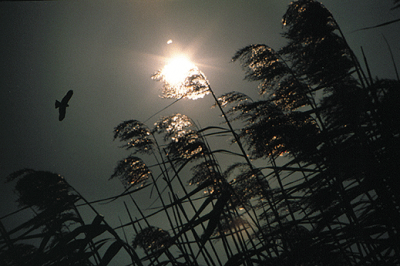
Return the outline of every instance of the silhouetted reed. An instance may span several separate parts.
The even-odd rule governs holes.
[[[9,180],[18,180],[16,188],[20,203],[33,209],[36,217],[9,231],[1,225],[0,262],[10,266],[22,261],[14,255],[20,252],[25,264],[58,265],[107,265],[118,254],[125,252],[134,265],[390,265],[399,265],[400,199],[396,158],[400,155],[400,127],[397,119],[400,84],[398,80],[374,80],[368,68],[365,74],[332,14],[321,3],[309,0],[291,2],[283,18],[287,45],[276,51],[265,44],[253,44],[238,50],[231,60],[241,62],[247,80],[257,82],[261,99],[255,100],[240,92],[229,92],[217,98],[205,75],[193,65],[182,82],[170,84],[161,69],[151,77],[163,83],[163,97],[177,99],[198,99],[211,94],[223,119],[222,126],[199,127],[191,118],[178,113],[160,118],[152,128],[137,120],[126,120],[114,128],[114,136],[130,154],[118,163],[110,179],[119,178],[125,190],[120,195],[90,203],[70,186],[61,175],[27,169],[10,175]],[[103,201],[118,201],[122,199],[130,220],[112,228],[93,206]],[[78,211],[82,205],[90,207],[94,214],[94,220],[86,224]],[[149,206],[140,206],[134,196],[149,193],[153,201]],[[222,148],[215,144],[214,136],[229,139],[233,146]],[[39,248],[21,244],[28,239],[39,239]],[[131,201],[135,208],[129,208],[127,201]],[[124,241],[118,234],[123,229]]]

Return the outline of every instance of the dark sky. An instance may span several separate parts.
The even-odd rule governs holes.
[[[79,191],[90,200],[112,196],[122,191],[122,187],[117,180],[107,181],[118,161],[128,155],[113,138],[112,132],[114,127],[124,120],[133,119],[144,121],[174,100],[160,98],[161,84],[151,80],[150,76],[163,66],[167,57],[174,53],[186,53],[207,76],[215,93],[219,95],[229,91],[241,91],[255,96],[257,84],[243,81],[244,74],[238,63],[230,63],[230,59],[237,50],[249,44],[264,43],[276,49],[285,44],[281,20],[289,1],[275,0],[262,1],[258,0],[195,1],[189,0],[129,0],[123,1],[0,2],[0,98],[1,140],[0,175],[2,179],[9,174],[22,168],[30,168],[60,173]],[[347,1],[327,0],[323,4],[332,12],[345,34],[350,45],[358,56],[362,45],[367,55],[373,76],[395,78],[389,52],[382,36],[387,38],[398,62],[400,58],[400,44],[399,23],[376,29],[354,32],[358,29],[382,23],[399,17],[400,10],[390,11],[392,0],[351,0]],[[197,101],[182,100],[148,121],[151,126],[160,116],[179,112],[189,116],[203,125],[222,122],[216,109],[209,109],[213,102],[210,95]],[[11,184],[0,184],[0,217],[14,210],[16,206]],[[64,121],[58,122],[58,114],[54,107],[54,100],[60,100],[71,88],[74,92]],[[124,210],[120,207],[98,206],[99,210],[110,220],[117,223],[117,213]],[[8,229],[14,226],[11,219],[4,219],[4,223]],[[169,39],[173,40],[172,44],[166,44]],[[123,221],[127,214],[121,213]]]

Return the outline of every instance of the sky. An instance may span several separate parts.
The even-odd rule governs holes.
[[[210,95],[196,101],[181,100],[160,113],[157,113],[174,101],[160,98],[162,84],[151,80],[151,74],[162,68],[168,57],[184,53],[205,73],[214,91],[218,95],[231,91],[241,91],[257,98],[257,84],[243,81],[244,73],[238,63],[232,63],[231,59],[235,52],[246,45],[259,43],[266,44],[275,49],[282,47],[286,41],[281,35],[284,30],[280,22],[290,1],[274,0],[223,0],[219,1],[165,0],[98,1],[85,1],[0,2],[0,151],[0,217],[16,210],[17,206],[12,184],[3,183],[6,176],[15,171],[25,168],[55,172],[64,176],[70,184],[89,200],[93,200],[110,197],[122,192],[123,188],[118,180],[109,180],[118,161],[130,154],[119,147],[123,144],[113,140],[113,128],[124,120],[137,119],[151,126],[162,116],[178,113],[186,114],[202,126],[212,124],[217,125],[222,122],[217,109],[210,109],[213,101]],[[357,31],[362,28],[376,25],[400,17],[400,9],[391,11],[392,0],[351,0],[345,1],[327,0],[322,2],[333,14],[355,53],[360,57],[360,46],[364,49],[373,75],[382,78],[395,78],[391,57],[383,36],[388,40],[396,60],[400,60],[400,44],[399,23],[376,29]],[[113,225],[118,225],[117,213],[126,219],[122,202],[119,206],[98,205],[99,210]],[[55,99],[60,100],[70,89],[74,91],[64,121],[58,121],[58,113],[54,106]],[[2,220],[7,229],[15,227],[15,219],[23,219],[25,214]],[[145,197],[140,199],[144,206],[151,201]]]

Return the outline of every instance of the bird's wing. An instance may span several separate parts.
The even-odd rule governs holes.
[[[69,90],[62,100],[62,102],[61,100],[62,104],[66,105],[72,96],[73,94],[73,90]]]
[[[59,121],[61,121],[65,118],[66,110],[66,106],[60,106],[59,109]]]

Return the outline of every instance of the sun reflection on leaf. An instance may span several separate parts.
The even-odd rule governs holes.
[[[177,140],[191,131],[190,128],[194,126],[194,124],[190,118],[185,115],[179,114],[180,113],[173,115],[161,118],[156,124],[155,122],[155,127],[154,131],[160,133],[165,133],[165,140],[169,139],[170,137],[173,141],[177,141]]]
[[[110,178],[110,179],[118,177],[124,186],[126,188],[127,188],[133,185],[140,185],[144,183],[150,176],[151,172],[144,162],[139,158],[131,155],[125,159],[120,161],[117,166],[114,170],[114,174]]]
[[[176,159],[181,162],[180,159],[190,159],[199,158],[207,149],[200,134],[197,132],[197,128],[194,122],[188,117],[179,113],[168,117],[164,117],[157,122],[153,131],[159,133],[164,134],[164,140],[169,143],[166,149],[168,154],[172,159]]]

